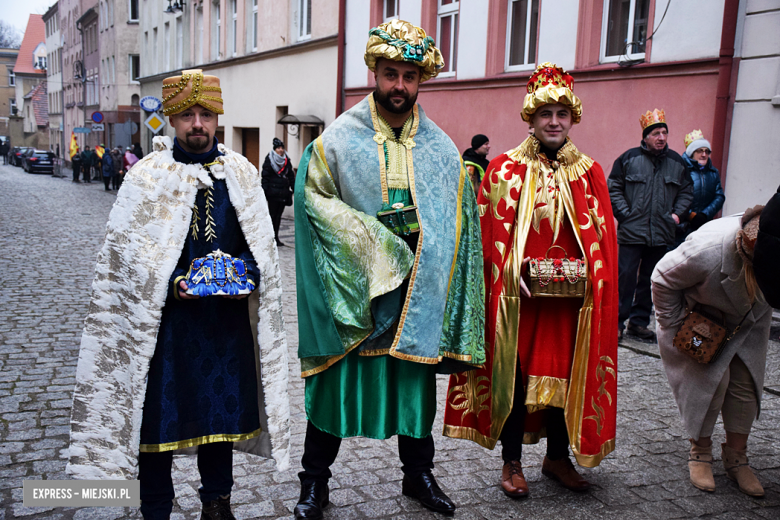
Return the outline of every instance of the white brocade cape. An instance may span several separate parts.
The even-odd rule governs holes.
[[[127,173],[108,220],[105,242],[98,255],[90,307],[81,342],[72,411],[68,474],[81,479],[137,479],[137,463],[148,370],[156,345],[158,331],[171,277],[179,259],[187,235],[198,190],[213,185],[209,173],[199,164],[186,165],[174,161],[170,137],[154,137],[154,152],[141,160]],[[222,165],[211,166],[214,178],[224,178],[243,233],[260,272],[259,287],[249,296],[250,322],[256,333],[255,349],[262,435],[236,444],[235,448],[268,457],[272,455],[280,472],[288,468],[290,443],[288,385],[288,355],[282,311],[282,285],[273,230],[260,178],[255,167],[238,154],[219,144]]]

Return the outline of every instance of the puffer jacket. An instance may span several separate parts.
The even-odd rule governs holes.
[[[630,149],[617,158],[608,179],[608,185],[613,212],[618,222],[617,240],[619,244],[658,246],[668,246],[674,244],[676,227],[672,214],[682,218],[690,206],[693,198],[693,188],[691,178],[683,160],[678,154],[667,147],[660,155],[650,154],[643,141],[640,147]]]
[[[712,161],[708,159],[707,165],[702,170],[697,163],[687,156],[687,154],[683,154],[682,158],[688,168],[693,184],[693,200],[689,209],[682,220],[687,220],[688,216],[691,212],[697,213],[703,213],[710,220],[721,210],[725,200],[724,193],[720,181],[719,171],[712,166]]]
[[[261,184],[267,200],[272,201],[281,201],[288,205],[292,204],[292,198],[295,182],[295,175],[290,158],[286,154],[286,165],[278,173],[274,171],[271,163],[270,153],[275,153],[272,151],[267,155],[261,169]]]

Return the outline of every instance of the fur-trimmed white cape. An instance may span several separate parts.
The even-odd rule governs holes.
[[[186,165],[173,160],[171,138],[158,136],[154,140],[155,151],[137,163],[126,175],[108,220],[105,243],[98,255],[91,303],[81,342],[72,413],[68,473],[78,479],[133,479],[137,477],[137,461],[149,363],[155,350],[158,330],[171,276],[177,264],[186,238],[198,189],[213,185],[209,173],[200,165]],[[236,444],[236,448],[274,458],[279,471],[288,469],[290,443],[288,385],[288,354],[282,312],[282,286],[274,234],[260,178],[255,167],[242,156],[220,145],[222,165],[211,166],[211,173],[217,178],[224,178],[242,230],[260,272],[259,287],[250,296],[250,321],[256,333],[255,351],[258,368],[258,388],[262,433],[260,437]]]

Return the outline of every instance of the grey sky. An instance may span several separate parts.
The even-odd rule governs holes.
[[[20,31],[24,32],[30,14],[44,14],[50,6],[54,5],[57,0],[0,0],[0,5],[3,5],[0,9],[0,18],[16,26]]]

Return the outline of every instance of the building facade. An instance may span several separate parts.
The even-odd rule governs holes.
[[[101,137],[99,141],[111,147],[119,145],[127,147],[140,140],[140,85],[138,81],[139,45],[139,0],[98,0],[99,68],[94,74],[96,89],[94,94],[104,117],[104,132],[95,134],[95,138]]]
[[[5,136],[11,136],[11,117],[16,115],[16,88],[15,83],[16,79],[13,70],[19,53],[19,49],[12,49],[0,48],[0,135]],[[13,141],[11,145],[16,145]]]
[[[628,148],[638,146],[641,139],[640,114],[655,108],[664,109],[669,128],[669,147],[684,153],[684,135],[699,128],[713,145],[713,163],[719,168],[726,195],[724,214],[739,212],[752,205],[765,202],[777,190],[780,178],[775,166],[780,163],[780,149],[777,145],[780,117],[780,0],[346,0],[343,92],[345,109],[353,105],[374,89],[374,80],[362,61],[368,29],[394,17],[422,26],[442,50],[446,65],[439,77],[420,86],[419,101],[430,117],[452,137],[461,152],[470,146],[471,136],[480,133],[489,136],[492,147],[490,158],[518,146],[530,130],[520,117],[527,81],[536,65],[550,60],[567,69],[575,79],[574,89],[584,106],[582,122],[569,133],[578,147],[601,163],[607,176],[615,159]]]
[[[169,3],[164,0],[147,0],[141,3],[140,29],[141,49],[141,95],[161,98],[162,80],[185,69],[198,68],[221,79],[225,114],[220,117],[217,137],[229,147],[245,155],[253,164],[260,166],[266,154],[271,150],[273,137],[283,139],[294,165],[298,162],[303,150],[336,115],[338,73],[337,54],[339,1],[333,0],[193,0],[180,9],[168,11]],[[142,147],[150,150],[153,133],[142,126]],[[160,134],[174,135],[167,124]],[[291,124],[277,124],[284,116]],[[151,115],[145,111],[142,118]]]
[[[725,185],[726,200],[723,213],[728,214],[742,211],[756,204],[764,204],[777,190],[780,183],[780,147],[777,140],[780,135],[780,0],[749,0],[740,3],[736,41],[734,70],[738,71],[730,130],[728,161],[728,180]]]
[[[59,3],[55,3],[43,16],[45,27],[47,55],[47,82],[49,147],[60,157],[64,156],[62,151],[66,149],[64,136],[63,115],[62,60],[62,36],[60,30],[60,19],[58,7]]]
[[[15,95],[17,114],[21,119],[22,125],[22,136],[12,130],[12,141],[15,146],[30,146],[45,150],[49,148],[48,119],[48,107],[44,106],[46,117],[41,112],[41,102],[46,103],[45,92],[47,61],[45,26],[41,15],[30,14],[29,19],[13,70],[15,78]]]

